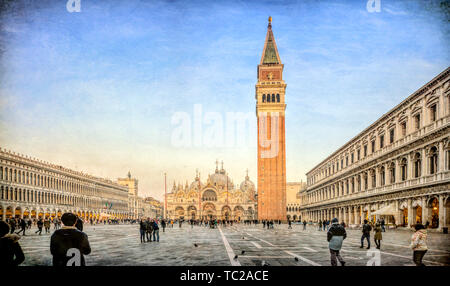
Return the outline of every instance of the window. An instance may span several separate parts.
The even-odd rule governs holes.
[[[368,177],[366,173],[364,176],[364,189],[367,190],[368,188]]]
[[[266,100],[266,96],[264,93],[262,96],[262,102],[264,103]]]
[[[354,153],[352,153],[351,156],[351,163],[355,162],[354,161]]]
[[[394,142],[395,138],[395,129],[391,129],[390,132],[390,144],[392,144]]]
[[[414,116],[415,125],[415,129],[417,130],[420,129],[421,125],[420,127],[420,114],[418,114]]]
[[[357,159],[359,162],[360,158],[360,151],[358,148],[357,153]]]
[[[395,183],[395,174],[396,168],[395,170],[395,165],[393,162],[390,166],[390,182],[391,184]]]
[[[348,166],[348,156],[346,156],[346,166]]]
[[[414,157],[414,177],[417,178],[421,176],[421,157],[420,153],[416,153]]]
[[[280,102],[280,96],[281,95],[277,94],[276,95],[277,102]]]
[[[367,155],[367,145],[364,145],[364,157],[368,156]]]
[[[272,102],[275,102],[275,94],[272,94]]]
[[[384,135],[381,135],[380,138],[380,149],[384,147]]]
[[[375,151],[375,141],[374,139],[371,143],[371,152],[374,153]]]
[[[375,188],[376,186],[376,174],[374,170],[373,169],[372,176],[372,188]]]
[[[406,121],[402,123],[401,124],[402,135],[403,137],[406,136],[406,127],[407,129]]]
[[[430,162],[430,174],[434,174],[437,172],[438,168],[438,164],[437,159],[438,161],[437,149],[436,147],[432,147],[430,151],[429,164]]]
[[[381,182],[381,186],[384,186],[385,184],[385,169],[383,166],[380,171],[381,180],[380,184]]]
[[[430,109],[430,118],[431,122],[434,122],[436,119],[437,111],[436,104],[435,104],[431,106]]]
[[[342,162],[344,162],[342,158],[341,161],[341,168],[344,168],[344,163]]]

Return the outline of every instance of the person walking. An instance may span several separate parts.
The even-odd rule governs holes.
[[[290,219],[288,221],[288,229],[292,229],[292,223]]]
[[[146,229],[146,225],[145,223],[141,218],[140,223],[140,239],[141,243],[145,243],[145,237]]]
[[[375,244],[377,249],[380,249],[381,245],[382,235],[382,230],[381,223],[377,223],[375,226],[374,231],[375,232],[374,239]]]
[[[9,222],[10,226],[10,233],[13,234],[15,232],[16,226],[17,225],[16,220],[15,218],[11,218]]]
[[[47,217],[44,221],[44,223],[45,233],[49,233],[50,231],[50,227],[51,223],[49,219]]]
[[[36,224],[37,224],[38,230],[34,233],[38,233],[39,231],[39,235],[41,235],[43,226],[43,223],[41,218],[39,218],[39,219]]]
[[[90,254],[91,250],[87,235],[83,232],[77,229],[76,224],[78,219],[76,215],[71,213],[65,213],[61,216],[61,220],[64,226],[60,230],[55,230],[51,237],[50,247],[50,251],[53,257],[52,262],[54,266],[85,266],[85,262],[84,255]],[[74,250],[74,249],[78,250],[78,255],[71,253],[67,250]]]
[[[154,220],[153,225],[153,241],[159,242],[159,228],[157,220]]]
[[[4,267],[9,266],[17,266],[22,263],[25,259],[25,257],[21,247],[18,241],[20,238],[20,236],[14,233],[10,235],[10,225],[4,221],[0,221],[0,267]],[[6,271],[4,274],[6,275]]]
[[[20,223],[20,227],[21,227],[20,231],[16,233],[18,234],[22,232],[24,237],[25,235],[26,237],[25,231],[27,227],[27,225],[24,219],[21,219]]]
[[[364,224],[362,230],[361,244],[360,248],[361,248],[365,247],[363,245],[364,239],[367,239],[368,244],[367,249],[370,249],[370,232],[372,229],[373,228],[369,225],[367,220],[364,220]]]
[[[319,225],[319,229],[317,230],[321,231],[322,229],[322,222],[320,219],[318,225]]]
[[[331,222],[332,223],[327,233],[327,241],[329,242],[329,246],[331,263],[332,266],[337,266],[337,261],[338,259],[341,265],[341,266],[345,266],[345,262],[341,256],[340,255],[340,251],[342,247],[343,241],[346,237],[346,231],[344,227],[338,223],[338,219],[337,218],[333,218]]]
[[[165,232],[166,224],[165,220],[163,219],[161,222],[161,227],[162,225],[163,232]]]
[[[305,219],[303,222],[303,230],[306,230],[306,227],[307,223]]]
[[[31,229],[32,225],[32,220],[30,219],[28,219],[27,223],[28,229]]]
[[[422,260],[428,249],[427,246],[427,231],[423,225],[421,224],[417,224],[414,226],[416,231],[412,236],[411,239],[411,243],[410,247],[412,248],[413,252],[413,260],[417,267],[418,266],[425,266],[422,261]]]

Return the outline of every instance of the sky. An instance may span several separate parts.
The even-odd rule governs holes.
[[[286,165],[288,182],[306,180],[305,173],[404,99],[449,66],[450,54],[449,12],[439,8],[440,1],[395,1],[380,0],[380,12],[369,12],[366,0],[356,1],[121,1],[81,0],[81,11],[69,13],[65,1],[14,1],[2,9],[0,21],[0,147],[97,176],[113,179],[126,176],[128,171],[139,180],[139,195],[163,199],[165,172],[169,190],[175,181],[183,184],[192,182],[197,168],[203,180],[215,170],[215,160],[224,161],[224,166],[236,185],[241,183],[248,169],[250,178],[256,183],[257,145],[255,98],[256,70],[261,58],[269,15],[273,18],[272,27],[283,67],[286,85]],[[234,132],[227,120],[231,114],[239,114],[250,120],[242,132]]]

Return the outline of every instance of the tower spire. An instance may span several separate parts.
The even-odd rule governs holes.
[[[261,65],[266,64],[281,64],[281,61],[278,52],[274,36],[272,30],[272,17],[269,16],[267,33],[266,36],[263,52],[260,63]]]

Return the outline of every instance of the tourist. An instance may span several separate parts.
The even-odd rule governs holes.
[[[385,231],[385,222],[384,218],[382,219],[381,220],[381,228],[384,233]]]
[[[140,223],[140,239],[141,243],[145,242],[146,225],[144,221],[141,218]]]
[[[64,213],[61,218],[63,225],[62,229],[56,230],[51,237],[50,250],[53,257],[53,266],[86,266],[85,265],[84,255],[88,255],[91,251],[87,235],[83,232],[77,229],[76,224],[78,219],[77,216],[71,213]],[[68,250],[78,249],[79,253],[78,255],[74,253],[70,254]],[[76,260],[77,256],[79,260]]]
[[[154,220],[153,225],[153,241],[159,242],[159,228],[157,220]]]
[[[25,236],[25,232],[27,225],[24,219],[21,219],[20,222],[20,226],[21,228],[19,232],[16,233],[18,234],[22,232],[23,234],[23,236]]]
[[[163,233],[164,231],[165,233],[166,223],[164,219],[161,221],[161,225],[163,229]]]
[[[374,241],[377,247],[375,248],[380,249],[381,245],[382,235],[382,230],[381,223],[377,223],[374,229],[375,234],[374,237]]]
[[[31,229],[32,225],[32,223],[33,223],[31,219],[28,219],[27,224],[29,229]]]
[[[341,256],[340,255],[340,249],[341,251],[343,241],[346,237],[346,232],[344,227],[338,223],[338,219],[337,218],[333,218],[331,222],[332,223],[327,233],[327,240],[329,243],[330,254],[331,264],[333,266],[337,266],[337,258],[341,264],[341,266],[345,266],[345,262]]]
[[[39,219],[36,224],[37,224],[38,230],[34,233],[38,233],[39,231],[39,235],[41,235],[43,226],[43,223],[41,218],[39,218]]]
[[[263,227],[264,229],[266,225],[266,221],[264,220],[263,220]]]
[[[318,224],[319,226],[318,230],[321,231],[322,229],[322,222],[320,219]]]
[[[151,242],[152,241],[151,237],[152,237],[153,228],[153,224],[151,220],[149,219],[151,218],[148,218],[146,224],[146,228],[147,242]]]
[[[20,238],[20,236],[14,233],[10,235],[10,226],[5,221],[0,221],[0,267],[11,266],[16,266],[22,263],[25,259],[24,254],[18,241]],[[3,274],[8,276],[6,273]]]
[[[12,218],[12,220],[11,218],[9,222],[10,226],[10,233],[13,234],[15,230],[17,224],[15,218]]]
[[[75,227],[81,232],[83,231],[83,220],[78,216],[76,216],[77,218]],[[64,225],[64,222],[63,223]]]
[[[428,249],[427,246],[427,231],[423,225],[421,224],[416,224],[414,227],[416,231],[412,236],[411,239],[411,245],[410,245],[413,250],[413,260],[417,267],[418,266],[425,266],[422,261],[423,258]]]
[[[290,218],[288,221],[288,226],[289,224],[288,229],[292,229],[292,224]]]
[[[307,223],[305,219],[303,222],[303,230],[306,230],[306,227]]]
[[[46,218],[44,221],[44,223],[45,233],[49,233],[50,231],[50,227],[51,223],[49,219],[50,218]]]
[[[370,232],[372,229],[373,228],[369,225],[367,220],[364,220],[364,224],[362,230],[361,244],[360,248],[363,248],[363,245],[364,239],[367,239],[368,245],[367,249],[370,249]]]

